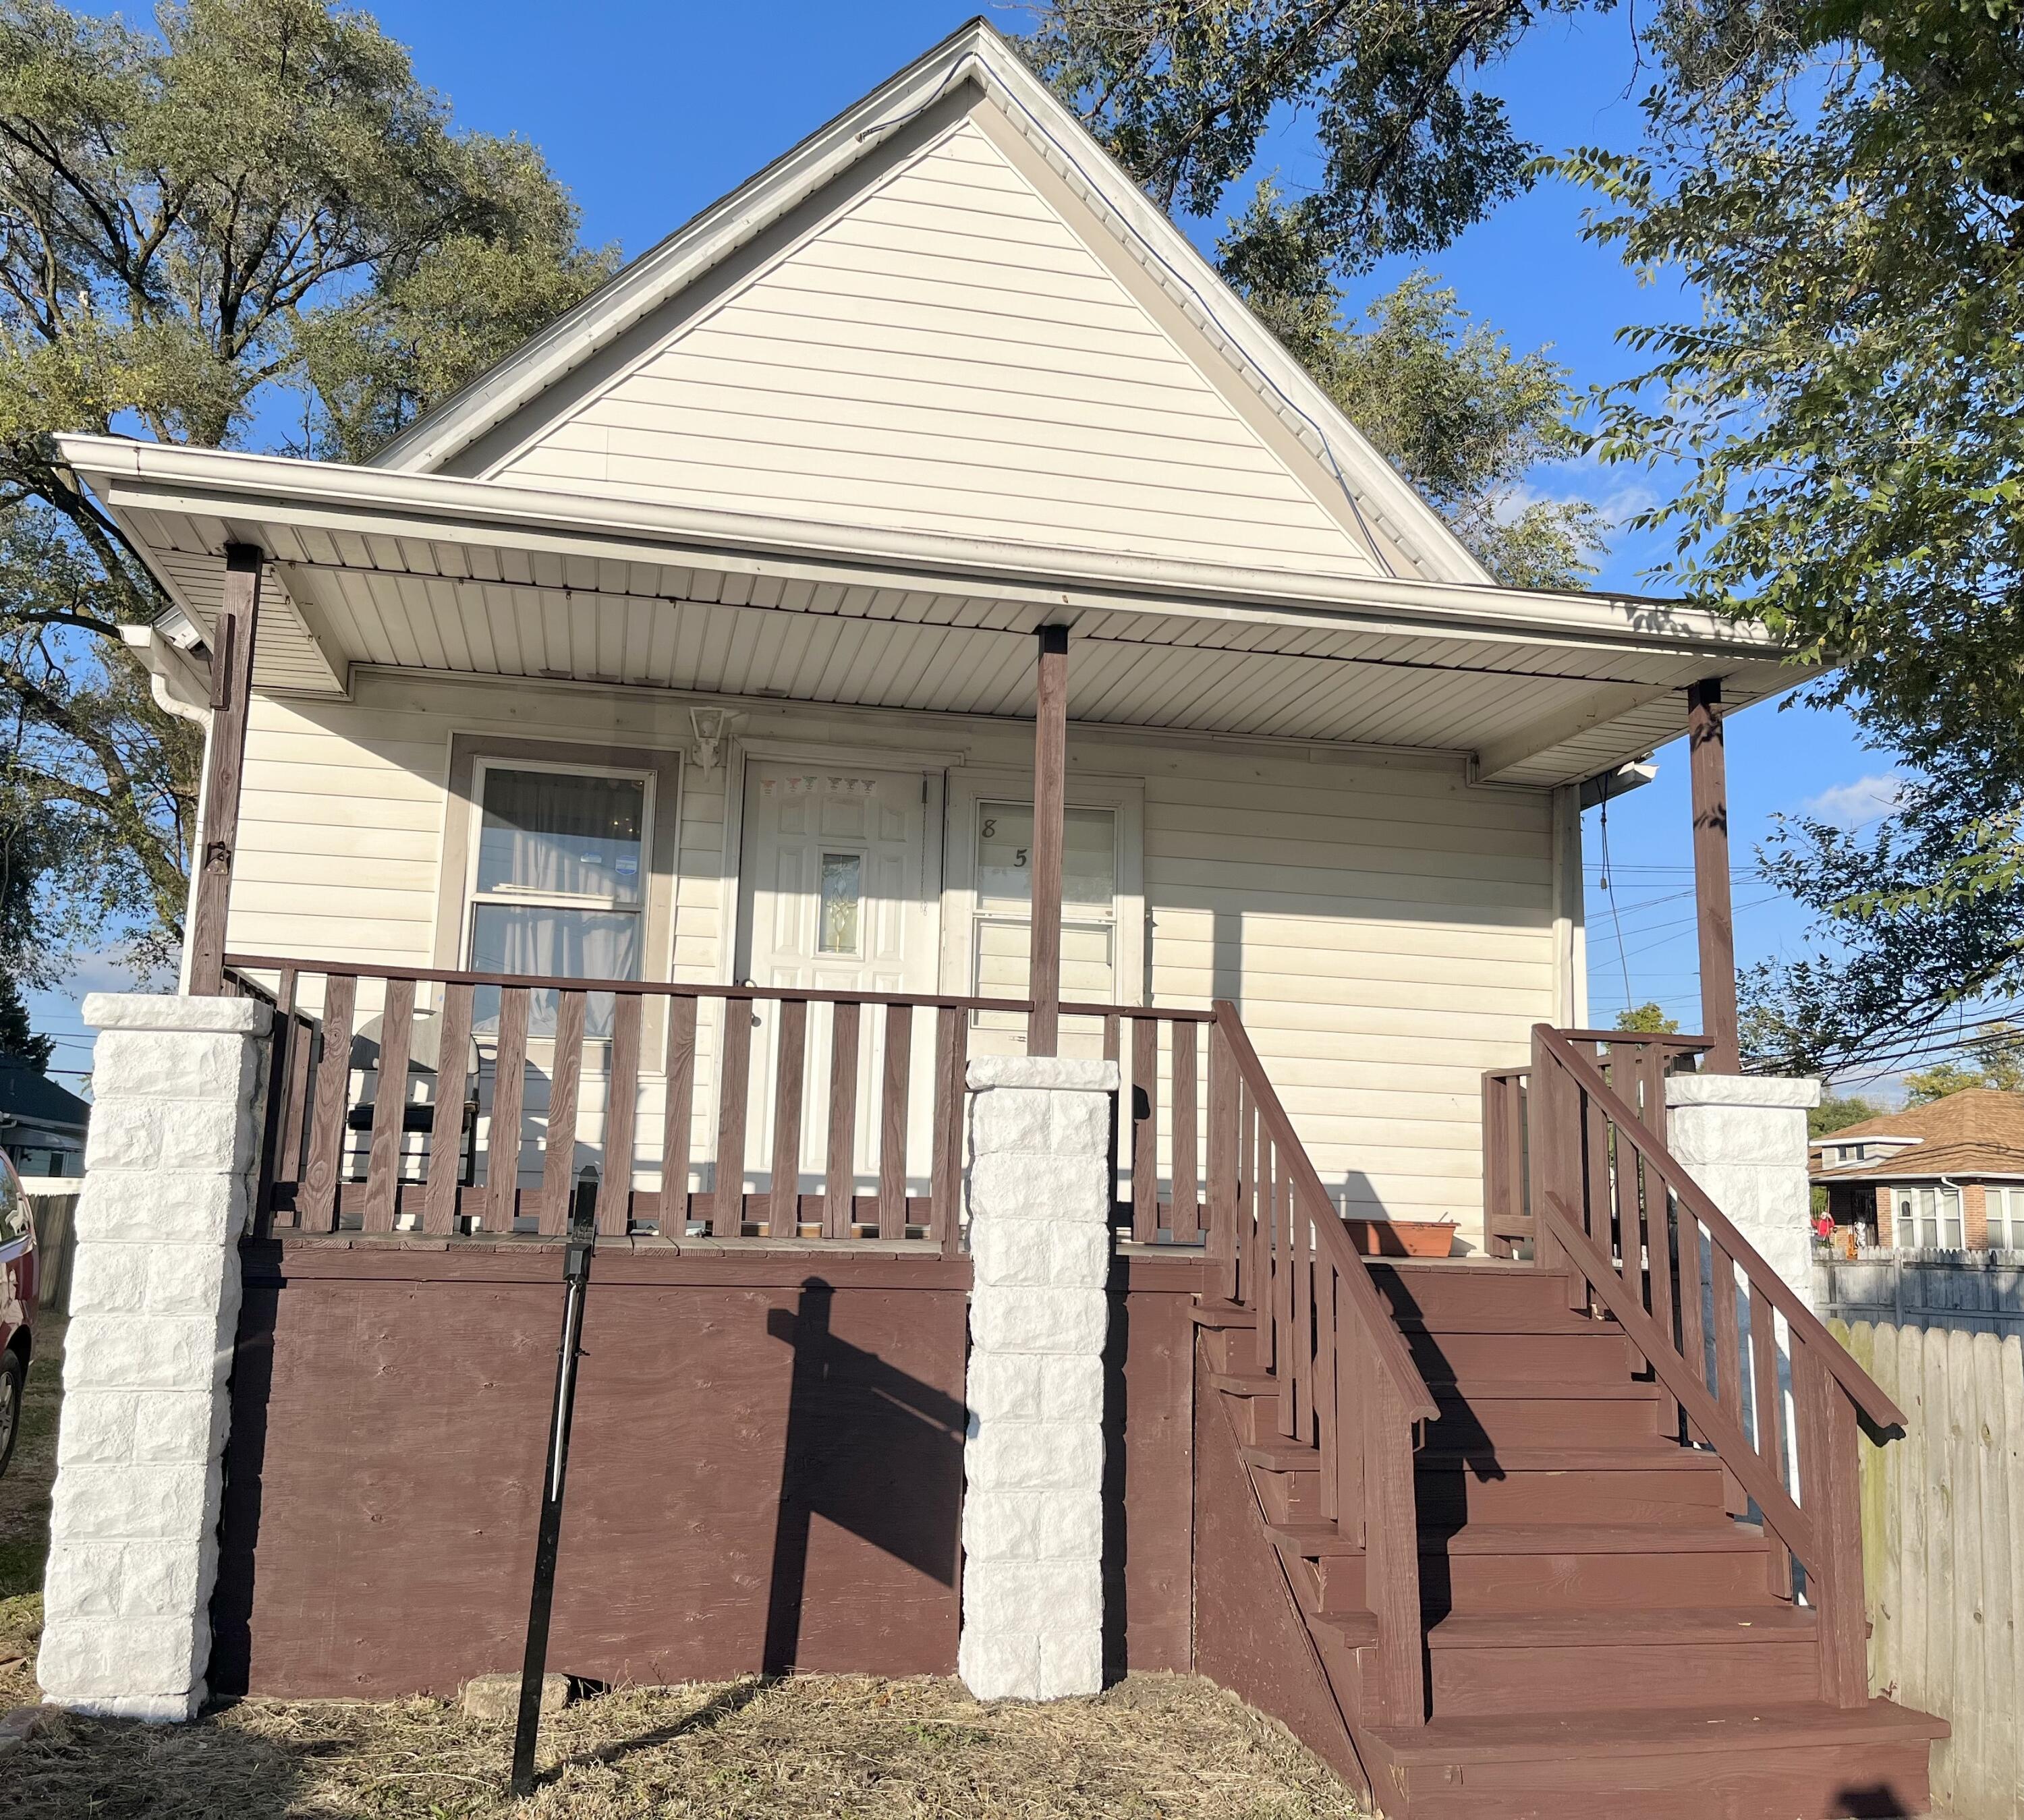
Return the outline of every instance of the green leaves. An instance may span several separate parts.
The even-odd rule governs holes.
[[[49,0],[0,0],[0,701],[18,732],[0,781],[0,815],[61,816],[72,836],[37,905],[44,921],[81,940],[108,927],[139,932],[138,959],[178,939],[199,748],[190,728],[157,709],[116,629],[160,610],[156,584],[116,529],[50,460],[53,433],[130,430],[167,441],[225,445],[253,438],[277,419],[301,427],[294,449],[358,459],[602,283],[616,256],[579,249],[578,211],[534,147],[455,129],[446,103],[416,80],[407,52],[364,13],[338,11],[317,0],[182,0],[157,12],[158,35],[72,13]]]

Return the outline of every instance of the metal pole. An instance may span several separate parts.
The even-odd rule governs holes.
[[[511,1787],[516,1796],[532,1793],[554,1583],[585,1304],[596,1237],[596,1174],[593,1168],[585,1167],[574,1197],[567,1246],[564,1255],[565,1308],[545,1473],[517,1721]]]

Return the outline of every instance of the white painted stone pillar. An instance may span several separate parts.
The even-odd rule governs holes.
[[[258,1139],[256,1113],[270,1008],[233,998],[93,994],[84,1002],[85,1020],[97,1027],[86,1174],[75,1218],[75,1256],[38,1679],[47,1701],[90,1713],[163,1721],[192,1718],[204,1702],[229,1408],[226,1389],[241,1295],[237,1243],[248,1223]]]
[[[1818,1080],[1718,1075],[1674,1075],[1666,1079],[1669,1148],[1715,1203],[1796,1295],[1817,1313],[1809,1226],[1810,1211],[1806,1111],[1820,1102],[1821,1087]]]
[[[974,1275],[970,1315],[960,1676],[977,1697],[1047,1699],[1098,1693],[1102,1684],[1103,1349],[1108,1326],[1111,1180],[1107,1147],[1119,1073],[1115,1063],[1020,1056],[970,1062],[969,1232]]]

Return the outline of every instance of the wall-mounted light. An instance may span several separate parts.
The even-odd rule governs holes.
[[[722,763],[722,750],[729,716],[722,708],[692,708],[689,710],[693,736],[695,762],[706,772],[716,769]]]

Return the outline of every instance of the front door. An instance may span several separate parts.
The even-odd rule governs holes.
[[[763,987],[875,994],[930,994],[937,989],[939,888],[930,867],[930,778],[922,774],[852,765],[752,759],[746,770],[735,965],[738,980]],[[800,1192],[820,1192],[829,1130],[832,1011],[815,1005],[809,1012],[801,1123]],[[770,1189],[778,1022],[768,1005],[755,1007],[747,1152],[748,1177]],[[861,1016],[854,1163],[860,1192],[869,1192],[876,1179],[877,1086],[884,1039],[882,1014],[868,1009]],[[908,1177],[924,1181],[928,1166],[925,1122],[933,1019],[914,1019]]]

